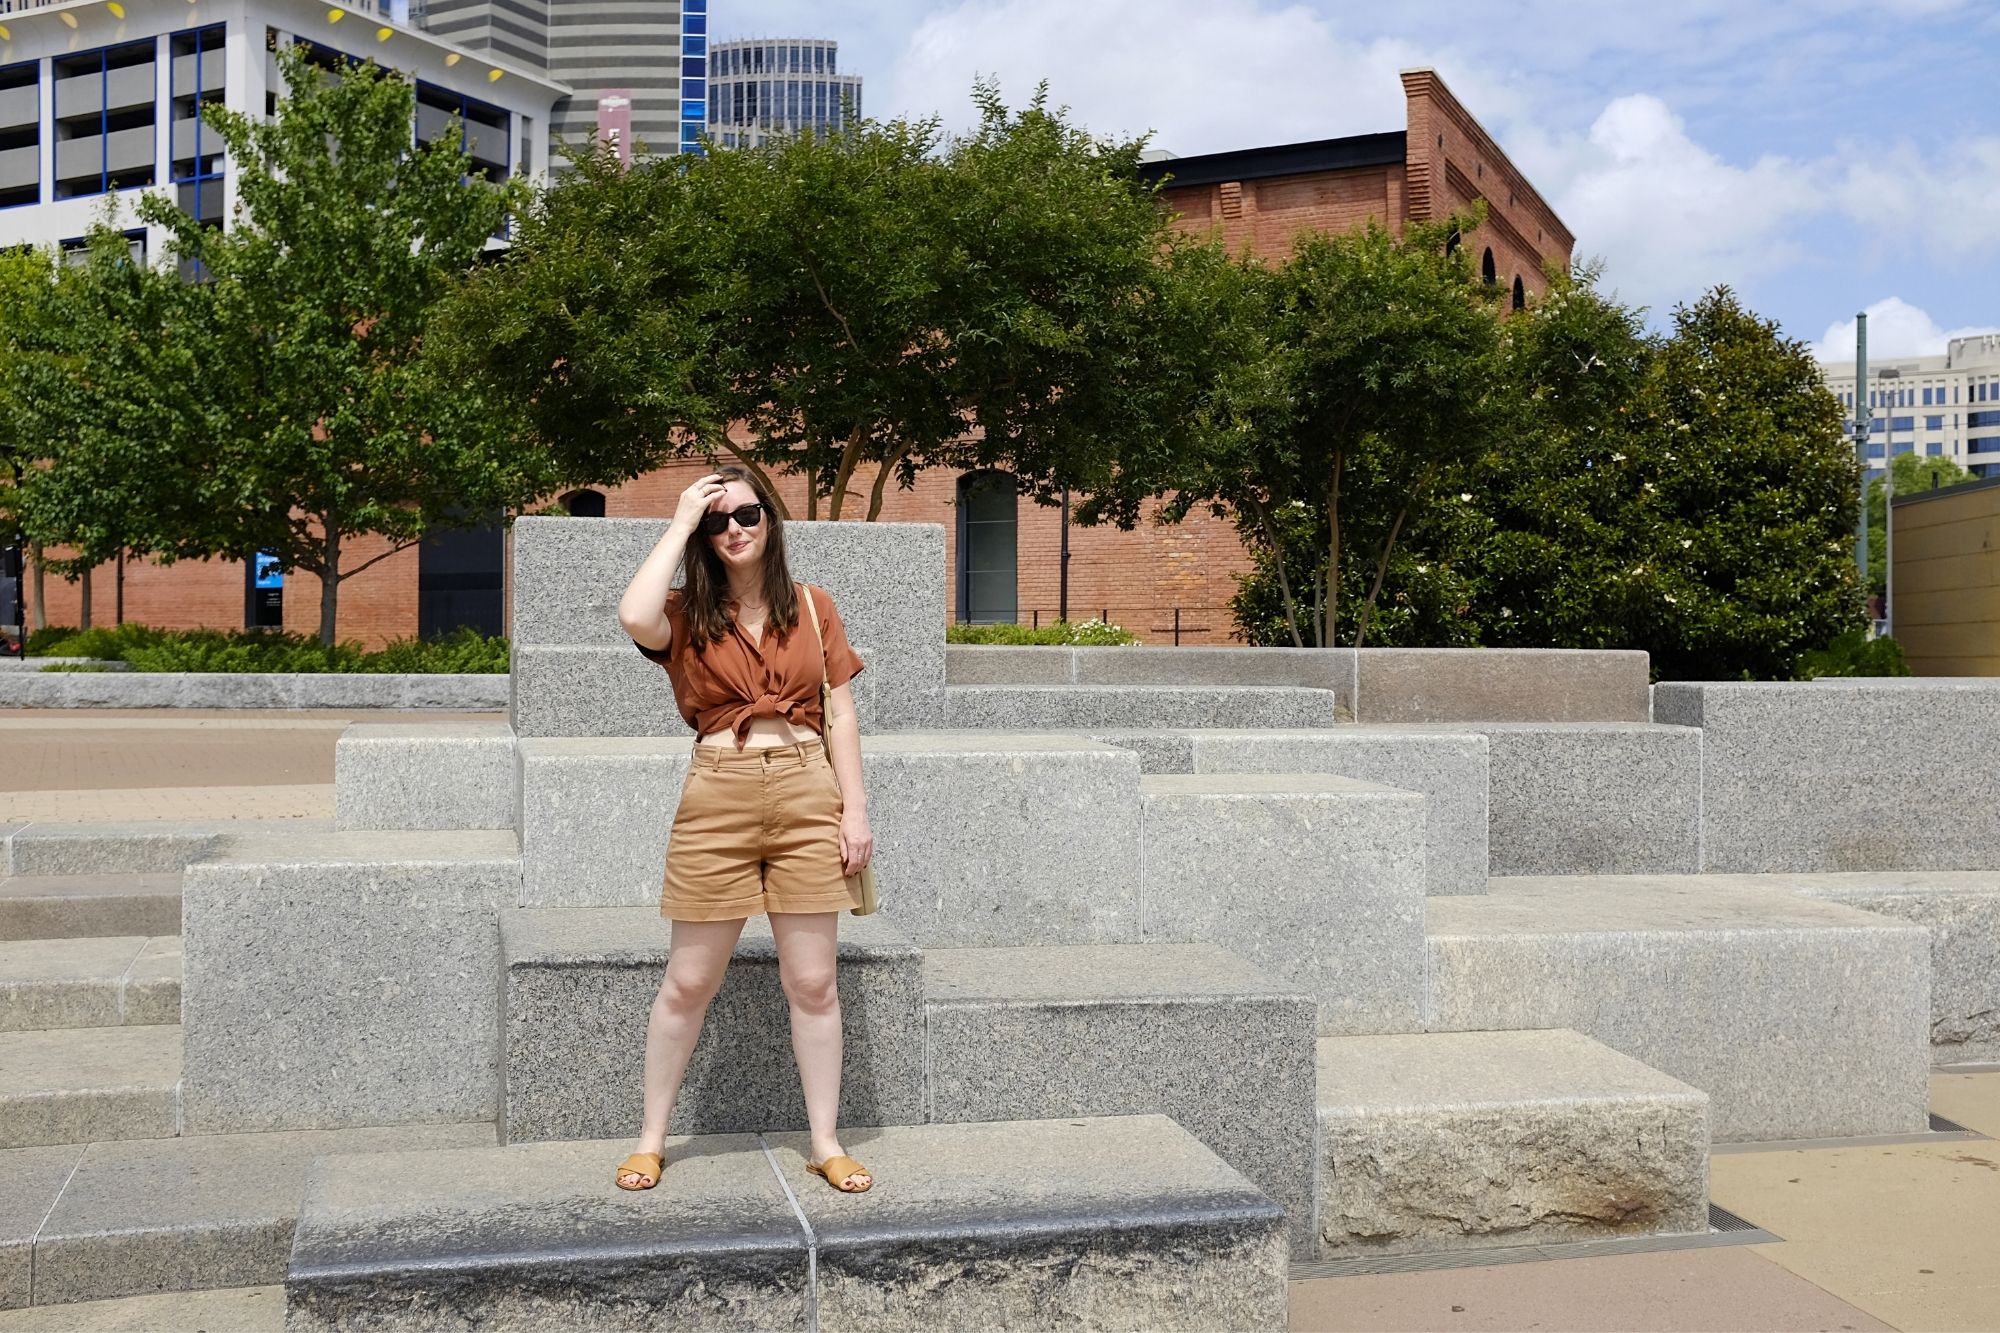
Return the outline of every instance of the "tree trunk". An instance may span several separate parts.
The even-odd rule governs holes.
[[[1266,540],[1272,548],[1288,628],[1295,648],[1304,646],[1299,628],[1295,598],[1291,590],[1285,565],[1284,550],[1272,523],[1266,506],[1253,498],[1250,502]]]
[[[772,495],[781,519],[789,519],[791,516],[774,481],[766,470],[725,435],[720,438],[723,448],[734,457],[736,461],[760,481],[768,493]]]
[[[92,627],[92,585],[91,570],[87,568],[82,571],[80,582],[80,629],[87,630]]]
[[[1434,462],[1424,472],[1396,516],[1382,550],[1369,594],[1359,615],[1354,647],[1359,648],[1364,645],[1365,636],[1386,575],[1386,570],[1403,525],[1411,509],[1419,500],[1435,477],[1437,466]]]
[[[1339,504],[1345,455],[1336,451],[1328,497],[1328,514],[1330,530],[1324,617],[1319,626],[1318,642],[1320,646],[1331,646],[1336,629],[1341,569],[1341,522]]]
[[[329,519],[324,545],[324,560],[320,575],[322,587],[321,592],[319,635],[321,642],[330,648],[335,642],[339,581],[340,538],[337,528]]]
[[[43,548],[40,543],[35,543],[30,546],[30,555],[34,571],[32,584],[34,595],[33,629],[45,630],[48,625],[46,606],[45,570],[42,561]]]
[[[857,426],[844,445],[839,466],[837,470],[829,507],[829,521],[839,521],[847,491],[847,487],[859,463],[862,447],[865,442],[865,426]]]
[[[896,466],[906,454],[906,450],[883,460],[871,489],[869,508],[866,517],[868,521],[873,522],[877,520],[881,511],[886,483]]]

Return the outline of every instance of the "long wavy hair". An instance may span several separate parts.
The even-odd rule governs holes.
[[[684,550],[682,567],[689,647],[698,653],[728,634],[732,619],[725,605],[730,585],[724,565],[713,549],[711,539],[697,531]],[[762,565],[762,578],[768,612],[766,629],[788,634],[799,623],[799,602],[789,570],[784,537],[784,524],[773,494],[757,475],[734,463],[713,469],[721,482],[740,481],[748,485],[764,508],[763,524],[768,526]]]

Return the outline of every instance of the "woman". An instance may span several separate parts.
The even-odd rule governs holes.
[[[698,737],[670,836],[660,911],[672,920],[669,962],[649,1015],[644,1062],[645,1105],[638,1148],[617,1170],[621,1189],[649,1189],[659,1182],[665,1137],[684,1070],[746,918],[769,913],[811,1131],[809,1169],[846,1193],[867,1190],[873,1177],[842,1150],[836,1130],[842,1059],[842,1022],[836,985],[837,914],[859,903],[852,879],[873,855],[862,785],[858,727],[849,680],[863,667],[825,590],[810,589],[819,631],[806,619],[803,592],[789,577],[781,518],[763,485],[743,468],[728,465],[697,480],[681,496],[673,520],[620,599],[619,620],[641,652],[667,668],[680,710]],[[819,735],[822,654],[832,699],[826,745]],[[685,568],[684,587],[669,588],[676,566]]]

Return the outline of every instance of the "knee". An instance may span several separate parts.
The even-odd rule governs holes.
[[[679,972],[669,968],[654,1000],[654,1011],[680,1016],[691,1016],[703,1012],[719,989],[722,979],[720,972],[711,975],[690,970]]]
[[[790,971],[781,969],[781,983],[789,1003],[796,1010],[816,1014],[830,1012],[838,1006],[836,971],[833,967],[820,968],[804,968]]]

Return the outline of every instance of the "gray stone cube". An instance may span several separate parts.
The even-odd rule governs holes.
[[[1289,727],[1333,726],[1339,721],[1337,696],[1331,691],[1293,687],[1243,686],[1066,685],[1062,686],[950,686],[945,693],[945,725],[952,728],[1096,731],[1106,729],[1242,726]]]
[[[523,872],[521,907],[593,907],[658,905],[671,826],[688,770],[694,740],[685,737],[674,740],[525,738],[518,743],[520,805],[519,822]]]
[[[1312,997],[1276,984],[1251,965],[1211,945],[1141,945],[932,950],[925,956],[928,1116],[932,1122],[982,1122],[1156,1113],[1168,1115],[1287,1210],[1295,1256],[1313,1254],[1314,1075],[1311,1052],[1318,1011]]]
[[[1864,679],[1722,684],[1663,682],[1654,691],[1658,719],[1702,728],[1704,869],[1718,872],[1742,872],[2000,869],[2000,819],[1994,818],[1993,793],[2000,785],[2000,681],[1932,678],[1890,682]]]
[[[518,796],[514,734],[507,722],[355,723],[343,731],[335,747],[335,825],[342,829],[487,830],[514,828]]]
[[[1146,939],[1214,943],[1261,966],[1276,978],[1310,992],[1318,1001],[1320,1033],[1407,1031],[1418,1026],[1423,985],[1424,797],[1386,787],[1318,774],[1189,775],[1143,777],[1143,928]]]
[[[642,1063],[648,1016],[669,952],[669,924],[646,908],[519,910],[503,914],[504,1138],[508,1142],[636,1135],[642,1116]],[[802,1128],[807,1124],[769,918],[750,918],[687,1068],[670,1127],[673,1133],[727,1133]],[[841,916],[838,970],[843,1022],[842,1124],[878,1125],[921,1121],[924,1044],[921,956],[878,916]]]
[[[189,867],[184,876],[184,1115],[187,1133],[319,1128],[492,1118],[498,1112],[497,1022],[498,910],[519,898],[520,862],[511,832],[368,832],[240,836]]]
[[[1356,653],[1355,719],[1384,724],[1463,722],[1646,722],[1649,718],[1649,657],[1636,650],[1366,648]]]
[[[1200,731],[1185,733],[1191,746],[1194,773],[1325,773],[1416,792],[1426,798],[1426,837],[1427,893],[1484,893],[1488,871],[1488,742],[1482,733],[1417,733],[1399,728],[1358,725],[1305,731]]]
[[[1560,1030],[1330,1037],[1318,1042],[1322,1254],[1329,1257],[1572,1243],[1623,1236],[1706,1232],[1709,1133],[1706,1095],[1576,1032]]]

